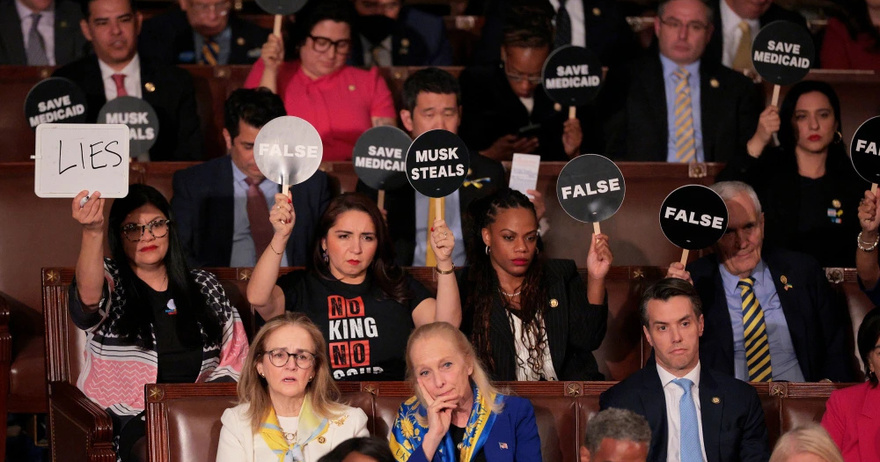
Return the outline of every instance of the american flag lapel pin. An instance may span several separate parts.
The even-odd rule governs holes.
[[[500,449],[504,449],[504,450],[508,449],[508,447],[507,443],[503,442],[499,442],[499,445]]]

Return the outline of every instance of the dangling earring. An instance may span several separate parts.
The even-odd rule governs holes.
[[[322,258],[324,263],[327,264],[329,263],[329,258],[326,249],[322,249]]]
[[[839,130],[835,132],[835,138],[833,141],[834,144],[839,144],[843,141],[842,134],[840,130]]]
[[[491,250],[490,246],[488,245],[486,245],[485,248],[485,254],[488,255],[490,254]]]

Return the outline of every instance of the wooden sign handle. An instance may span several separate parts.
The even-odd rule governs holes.
[[[576,108],[575,106],[571,106],[570,108],[569,106],[569,119],[575,119],[576,117]]]
[[[593,233],[596,234],[601,234],[600,223],[598,222],[593,222]]]
[[[283,16],[277,13],[274,17],[274,21],[273,34],[279,37],[281,37],[281,29]]]
[[[688,260],[689,250],[687,249],[683,249],[682,256],[680,261],[682,265],[686,266]]]
[[[872,193],[875,194],[876,194],[878,188],[878,184],[876,183],[872,183],[871,190]]]
[[[444,218],[443,210],[445,203],[445,198],[441,197],[442,198],[431,198],[431,200],[438,201],[435,205],[435,220],[443,220]]]
[[[282,187],[282,194],[286,196],[289,196],[290,185],[288,184],[283,184]]]
[[[383,189],[379,189],[378,192],[377,202],[377,206],[380,210],[384,209],[385,195],[385,190]]]
[[[780,85],[774,85],[771,101],[771,105],[778,106],[778,102],[780,94]],[[780,142],[778,137],[778,133],[775,132],[772,134],[773,144],[776,147],[780,146]]]

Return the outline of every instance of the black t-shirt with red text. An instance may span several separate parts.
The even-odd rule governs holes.
[[[284,290],[286,310],[303,312],[321,329],[328,346],[328,355],[331,374],[337,380],[369,381],[374,380],[403,380],[405,375],[405,350],[408,337],[413,328],[412,312],[422,301],[433,296],[423,285],[407,274],[406,283],[410,297],[404,305],[388,298],[378,287],[373,285],[370,276],[361,284],[348,284],[333,280],[327,280],[312,271],[299,270],[287,274],[279,278],[276,284]]]

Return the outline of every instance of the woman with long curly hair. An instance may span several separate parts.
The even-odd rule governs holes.
[[[605,299],[605,279],[613,259],[606,234],[592,235],[587,259],[588,283],[586,288],[572,260],[543,259],[538,249],[538,225],[534,207],[526,195],[514,190],[504,189],[475,203],[470,212],[475,224],[468,266],[459,275],[463,315],[462,329],[471,339],[494,380],[603,380],[592,351],[599,347],[605,335],[608,309]]]

